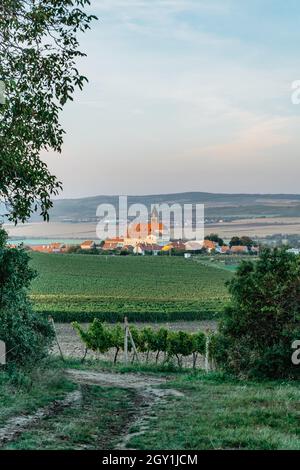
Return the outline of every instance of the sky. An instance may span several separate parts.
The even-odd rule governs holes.
[[[100,18],[93,26],[91,31],[80,37],[81,47],[88,57],[79,62],[80,70],[89,77],[89,82],[83,92],[76,93],[74,102],[67,105],[61,118],[67,134],[61,156],[51,152],[43,155],[50,168],[64,184],[63,197],[82,197],[103,194],[152,194],[189,191],[267,193],[299,193],[300,152],[300,106],[292,103],[292,83],[300,79],[300,0],[91,0],[91,11]]]

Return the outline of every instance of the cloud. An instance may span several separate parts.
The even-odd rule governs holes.
[[[300,126],[300,118],[285,118],[267,117],[256,119],[256,123],[236,133],[229,142],[222,143],[217,145],[213,145],[202,148],[198,151],[198,154],[206,157],[213,157],[217,159],[221,162],[223,161],[235,163],[239,160],[243,161],[244,157],[252,156],[254,163],[258,156],[263,154],[267,151],[280,147],[284,149],[286,145],[293,142],[293,138],[290,134],[290,128],[294,125]]]

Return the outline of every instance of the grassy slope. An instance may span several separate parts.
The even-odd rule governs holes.
[[[101,319],[122,320],[125,313],[131,321],[162,321],[172,319],[199,319],[210,318],[219,314],[228,296],[225,281],[230,279],[231,274],[225,271],[212,268],[178,257],[111,257],[80,255],[58,255],[32,254],[32,265],[39,273],[39,277],[33,282],[32,292],[35,308],[39,311],[54,314],[56,321],[89,320],[97,314]]]

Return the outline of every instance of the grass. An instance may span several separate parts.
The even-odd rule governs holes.
[[[124,373],[129,372],[137,372],[141,374],[156,374],[160,376],[167,376],[169,380],[165,387],[175,389],[183,393],[183,397],[168,397],[157,404],[152,410],[148,425],[148,430],[142,435],[133,437],[128,443],[128,447],[143,450],[202,450],[223,449],[268,450],[279,449],[300,450],[300,431],[299,427],[300,399],[299,382],[269,381],[254,381],[238,380],[220,373],[191,372],[189,369],[183,370],[170,366],[157,367],[153,365],[115,365],[107,362],[90,360],[83,365],[76,358],[66,362],[68,367]],[[137,432],[137,427],[133,426],[131,432]],[[55,367],[62,367],[61,362],[57,362]]]
[[[152,365],[118,365],[114,367],[111,363],[91,360],[82,365],[78,359],[72,359],[63,363],[59,358],[52,358],[45,369],[36,371],[29,376],[29,382],[16,376],[10,378],[4,373],[0,373],[0,421],[3,425],[9,417],[31,412],[55,399],[60,398],[78,386],[64,378],[63,368],[78,368],[99,371],[107,370],[121,373],[134,372],[168,377],[168,383],[162,387],[175,389],[182,393],[182,397],[168,396],[154,404],[149,414],[146,430],[143,434],[132,436],[127,447],[146,450],[258,449],[263,450],[283,449],[300,450],[300,430],[299,426],[300,398],[299,382],[267,381],[241,381],[216,372],[208,374],[169,367],[156,367]],[[143,404],[140,396],[134,391],[110,387],[85,386],[81,388],[83,398],[81,403],[53,415],[31,427],[11,442],[4,445],[4,449],[113,449],[124,429],[129,426],[132,433],[139,431],[139,426],[134,417],[136,412]]]
[[[49,368],[47,363],[44,367],[40,367],[29,373],[23,371],[17,370],[9,374],[4,371],[0,372],[0,426],[4,423],[11,417],[23,414],[28,414],[32,413],[39,408],[47,405],[55,400],[60,400],[64,398],[67,393],[77,388],[73,383],[66,379],[62,370]]]
[[[39,273],[38,278],[33,282],[31,294],[35,309],[45,315],[51,314],[57,323],[76,320],[84,322],[91,320],[95,317],[107,321],[122,321],[126,314],[130,321],[146,321],[197,320],[214,318],[219,316],[228,297],[227,289],[224,283],[232,277],[229,272],[186,260],[181,257],[117,257],[70,255],[53,255],[32,253],[32,265]]]
[[[82,402],[78,405],[66,409],[62,412],[49,417],[37,425],[33,426],[14,441],[6,445],[4,448],[12,450],[51,450],[112,449],[118,438],[118,437],[134,412],[137,405],[137,398],[134,393],[126,390],[114,388],[104,388],[96,386],[81,386],[82,396]]]
[[[138,449],[182,450],[245,449],[249,450],[300,449],[300,433],[299,424],[300,396],[299,383],[264,382],[260,383],[235,381],[217,374],[210,374],[206,377],[202,374],[181,376],[167,386],[177,389],[185,395],[181,398],[170,398],[166,401],[159,404],[153,410],[153,415],[160,419],[150,419],[148,431],[141,435],[132,438],[128,444],[132,447]]]

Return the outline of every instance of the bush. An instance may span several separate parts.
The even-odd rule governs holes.
[[[215,340],[214,351],[216,362],[221,368],[239,375],[251,377],[286,378],[299,378],[299,367],[294,366],[291,361],[292,350],[291,348],[293,340],[300,339],[300,258],[288,253],[284,249],[272,251],[266,248],[261,254],[257,262],[243,261],[239,267],[236,275],[229,284],[229,289],[233,299],[226,309],[224,318],[220,326],[220,333]]]
[[[35,272],[29,268],[29,256],[24,250],[18,249],[9,249],[2,246],[0,249],[0,339],[6,343],[7,361],[19,365],[24,365],[29,366],[34,364],[46,355],[53,338],[54,334],[53,330],[48,320],[33,312],[27,296],[27,291],[30,285],[31,280],[35,277]]]

